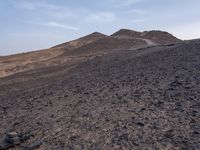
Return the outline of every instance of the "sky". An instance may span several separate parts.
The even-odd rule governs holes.
[[[84,36],[93,32],[100,32],[109,35],[122,28],[125,28],[139,31],[156,30],[162,30],[167,31],[184,40],[200,38],[200,0],[0,0],[0,56],[47,48],[51,47],[58,44]]]

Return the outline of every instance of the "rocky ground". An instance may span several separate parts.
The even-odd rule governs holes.
[[[6,149],[4,145],[9,143],[11,137],[12,140],[10,149],[38,149],[42,150],[89,149],[99,150],[104,149],[113,149],[158,150],[162,149],[179,150],[196,150],[200,149],[200,46],[200,40],[195,40],[168,46],[159,46],[134,50],[120,50],[96,57],[85,62],[80,63],[70,68],[65,64],[60,66],[21,73],[0,79],[0,135],[1,149]]]

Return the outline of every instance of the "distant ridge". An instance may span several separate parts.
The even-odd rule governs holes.
[[[111,35],[112,36],[125,36],[136,37],[140,37],[142,33],[143,32],[140,32],[128,29],[120,29],[120,30]]]
[[[122,29],[120,30],[110,36],[117,37],[123,37],[127,36],[125,37],[137,38],[148,39],[152,41],[153,42],[157,43],[159,45],[165,45],[177,43],[181,42],[183,40],[181,40],[177,38],[171,34],[167,32],[163,31],[156,30],[140,32],[127,29]]]

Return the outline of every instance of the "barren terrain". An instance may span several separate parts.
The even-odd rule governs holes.
[[[109,36],[96,32],[81,38],[58,45],[48,49],[31,52],[14,55],[2,57],[0,57],[0,77],[4,77],[18,73],[36,69],[43,68],[60,65],[66,63],[74,65],[78,62],[83,62],[96,56],[98,56],[106,53],[110,53],[111,51],[125,49],[131,49],[133,50],[150,46],[169,44],[181,42],[181,40],[177,39],[172,35],[168,33],[159,31],[139,32],[134,32],[136,31],[122,29],[117,32],[111,36]]]
[[[159,44],[159,41],[153,40],[159,38],[135,37],[128,35],[135,33],[130,31],[126,34],[114,35],[118,37],[104,37],[94,41],[90,42],[72,50],[66,50],[62,46],[63,54],[53,58],[61,62],[56,65],[51,65],[48,67],[36,68],[23,72],[11,75],[0,79],[0,142],[5,142],[3,140],[8,133],[15,132],[20,135],[21,141],[9,149],[30,149],[34,147],[41,150],[90,149],[98,150],[105,149],[133,149],[138,150],[147,149],[158,150],[162,149],[179,150],[196,150],[200,149],[200,53],[200,40],[182,41],[177,39],[172,42],[171,38],[164,44]],[[71,61],[62,61],[67,58],[71,58]],[[166,39],[162,33],[160,39]],[[144,41],[146,38],[150,43]],[[28,138],[23,138],[26,134]]]

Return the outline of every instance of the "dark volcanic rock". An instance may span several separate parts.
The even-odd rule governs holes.
[[[1,144],[0,147],[1,150],[7,149],[15,146],[16,145],[20,144],[21,142],[19,135],[15,132],[10,132],[9,134],[8,132],[3,140],[0,144]]]
[[[19,145],[24,142],[30,138],[31,134],[28,132],[24,134],[19,134],[15,132],[10,132],[6,134],[6,135],[0,143],[0,149],[3,150],[14,147],[17,145]]]
[[[200,149],[200,89],[200,40],[195,40],[169,46],[157,46],[133,51],[129,50],[121,50],[112,52],[89,60],[79,64],[70,69],[66,69],[67,64],[54,68],[54,67],[44,70],[36,70],[29,72],[14,75],[0,80],[0,134],[2,135],[8,131],[15,131],[18,133],[26,133],[26,131],[31,130],[31,135],[20,136],[20,140],[23,139],[23,145],[27,145],[34,148],[39,146],[44,149],[121,149],[173,149],[179,149],[196,150]],[[42,141],[41,147],[40,142],[35,144],[35,141]],[[11,149],[16,149],[19,147],[15,147]]]
[[[41,144],[42,146],[42,141],[34,141],[31,145],[27,146],[24,146],[24,150],[34,150],[40,148]]]

